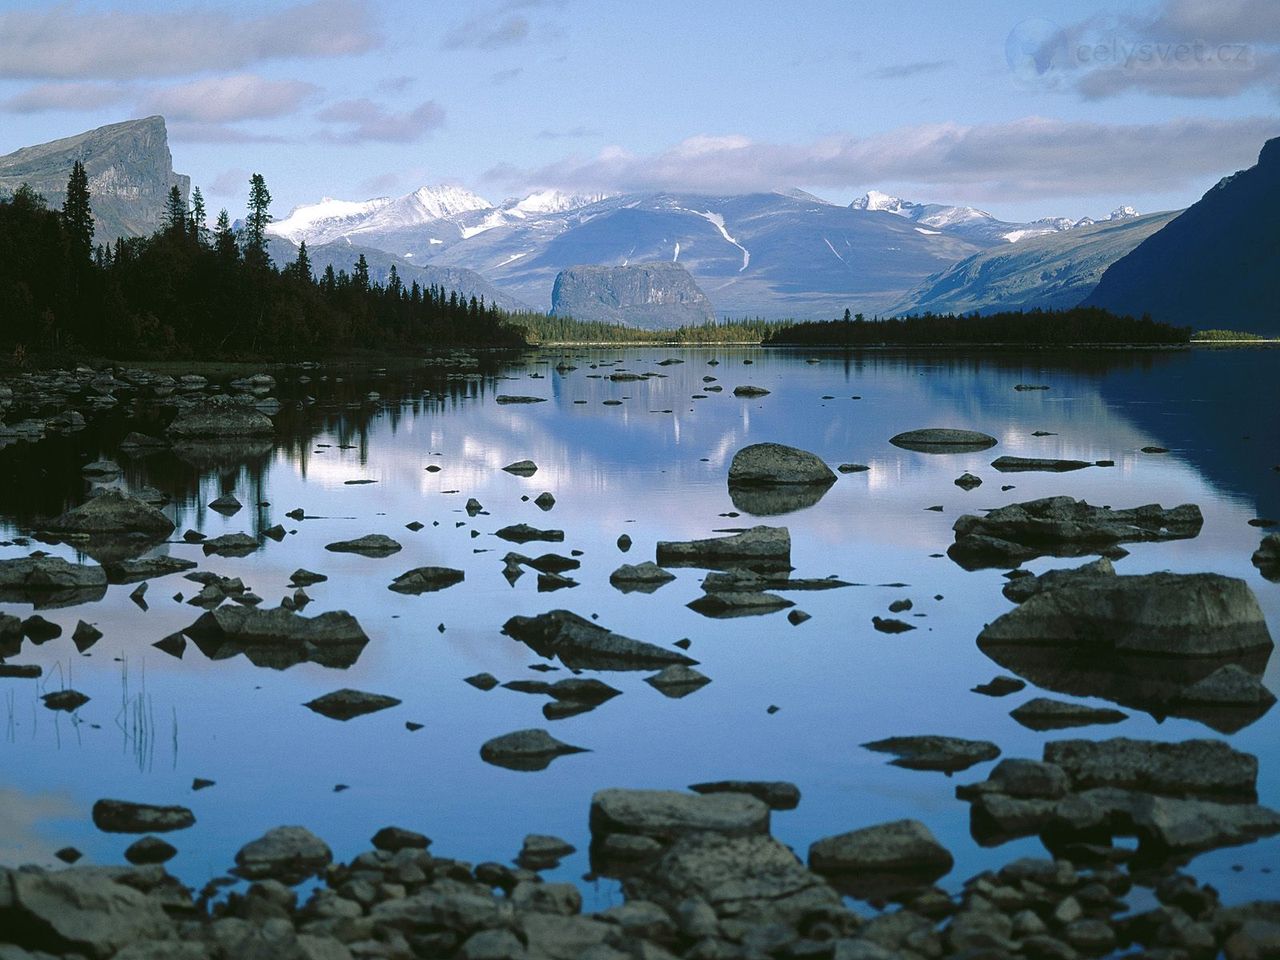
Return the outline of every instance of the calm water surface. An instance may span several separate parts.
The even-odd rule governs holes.
[[[231,465],[190,464],[167,452],[130,460],[114,446],[132,428],[158,432],[163,423],[114,412],[80,435],[0,450],[0,537],[7,541],[87,496],[79,465],[118,455],[127,487],[155,486],[170,495],[175,522],[211,536],[284,524],[291,534],[243,559],[206,558],[199,547],[175,542],[158,548],[244,582],[274,606],[299,566],[327,574],[306,614],[347,608],[373,638],[352,667],[258,668],[243,657],[210,661],[192,644],[178,660],[150,645],[192,623],[201,611],[173,597],[200,589],[179,575],[150,582],[144,611],[117,585],[98,603],[41,612],[65,633],[13,659],[44,666],[42,681],[0,680],[0,862],[44,862],[69,843],[95,862],[118,862],[132,838],[95,831],[88,810],[101,796],[190,806],[199,823],[169,838],[181,849],[170,869],[195,885],[227,870],[241,844],[280,824],[304,824],[326,839],[340,859],[362,851],[377,828],[393,823],[428,833],[435,853],[477,861],[514,857],[526,832],[560,834],[581,850],[549,876],[579,880],[587,871],[587,810],[592,791],[609,786],[672,788],[719,778],[790,779],[804,792],[799,810],[774,815],[774,833],[802,853],[815,838],[903,816],[924,820],[958,860],[944,886],[1015,856],[1043,852],[1034,838],[988,851],[969,836],[968,805],[954,798],[954,785],[984,778],[990,763],[953,776],[899,769],[858,745],[884,736],[938,733],[996,741],[1007,756],[1039,757],[1044,741],[1071,736],[1177,739],[1220,735],[1200,723],[1128,709],[1124,724],[1040,734],[1019,726],[1008,712],[1044,689],[993,700],[969,690],[1002,671],[973,642],[983,625],[1008,609],[1000,570],[966,572],[943,556],[959,514],[1060,493],[1115,506],[1200,504],[1206,525],[1194,541],[1133,545],[1119,572],[1212,571],[1247,579],[1280,636],[1280,585],[1263,580],[1248,560],[1262,533],[1247,520],[1280,514],[1279,352],[1252,350],[1017,358],[813,355],[738,349],[615,349],[532,353],[488,376],[445,381],[424,371],[385,373],[336,369],[278,371],[280,444]],[[565,677],[530,671],[542,659],[499,632],[507,617],[565,607],[624,634],[664,645],[684,637],[712,683],[682,700],[663,697],[636,672],[598,674],[624,693],[588,714],[545,721],[542,696],[473,689],[462,678],[485,670],[505,680]],[[689,610],[704,572],[688,569],[652,595],[617,592],[607,578],[620,563],[653,560],[655,543],[758,522],[789,526],[797,577],[836,575],[864,586],[791,596],[813,619],[793,627],[784,614],[716,621]],[[831,463],[864,462],[871,470],[843,476],[814,506],[757,520],[732,502],[724,478],[738,448],[768,439],[806,448]],[[1232,900],[1273,893],[1280,839],[1199,856],[1192,869]],[[486,765],[477,751],[491,737],[531,726],[588,749],[532,774]],[[996,435],[1000,446],[982,453],[938,456],[899,450],[887,442],[898,431],[929,426],[963,426]],[[539,594],[533,571],[509,585],[500,559],[509,550],[532,554],[581,550],[580,587]],[[1261,758],[1260,801],[1280,807],[1280,711],[1272,711],[1227,739]],[[342,724],[300,705],[344,686],[401,698],[401,706]],[[988,464],[998,454],[1114,460],[1117,466],[1063,474],[998,474]],[[386,588],[396,575],[423,564],[464,568],[466,582],[438,593],[404,597]],[[326,552],[326,543],[370,533],[392,535],[405,549],[384,560]],[[913,599],[916,631],[891,637],[872,630],[871,619],[901,597]],[[507,545],[492,532],[516,522],[565,530],[564,544]],[[66,683],[93,698],[74,717],[45,710],[37,697]],[[69,638],[79,618],[96,624],[106,636],[82,656]],[[204,506],[225,491],[251,506],[228,519]],[[613,885],[584,883],[589,907],[617,898]],[[542,395],[549,403],[499,406],[498,393]],[[617,368],[664,374],[641,382],[610,382]],[[540,467],[529,479],[499,469],[527,457]],[[730,394],[746,382],[773,392],[749,401]],[[967,470],[985,481],[968,493],[951,482]],[[1044,559],[1027,565],[1037,572],[1082,561]],[[1273,658],[1263,679],[1280,692],[1280,671]],[[545,490],[557,499],[546,514],[531,501]],[[462,507],[475,496],[488,512],[471,519]],[[1047,383],[1049,391],[1015,392],[1016,383]],[[710,375],[725,389],[699,400]],[[286,520],[296,506],[321,519]],[[31,548],[9,545],[0,557],[24,556]],[[27,617],[30,606],[6,603],[4,611]],[[624,555],[615,543],[624,532],[635,544]],[[196,776],[217,784],[193,793]]]

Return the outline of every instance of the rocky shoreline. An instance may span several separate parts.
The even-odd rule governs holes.
[[[941,957],[1062,959],[1111,955],[1242,960],[1275,957],[1280,949],[1280,899],[1224,906],[1215,890],[1169,864],[1154,870],[1124,863],[1132,852],[1095,843],[1076,845],[1077,859],[1017,859],[968,879],[954,896],[933,884],[954,862],[923,824],[905,819],[815,841],[805,863],[769,833],[770,801],[785,809],[799,799],[791,784],[701,784],[711,792],[603,790],[591,800],[592,875],[620,878],[622,902],[586,915],[578,887],[540,878],[575,849],[560,838],[531,834],[512,861],[473,864],[432,854],[430,838],[393,826],[374,834],[371,849],[345,864],[334,863],[328,845],[303,827],[278,827],[239,850],[234,868],[194,894],[154,863],[130,867],[0,868],[0,956],[6,960],[43,960],[54,957],[94,960],[345,960],[349,958],[499,960],[828,960],[934,960]],[[988,781],[966,788],[972,796],[991,797],[997,788],[1016,796],[1065,788],[1081,763],[1068,775],[1052,764],[1005,760]],[[1183,763],[1211,772],[1214,749],[1189,741],[1164,756],[1164,772],[1180,777]],[[1147,744],[1128,750],[1131,773],[1152,773],[1141,757],[1164,745]],[[867,907],[842,897],[852,890],[875,897]],[[144,830],[162,821],[144,816]],[[152,836],[148,848],[168,846]]]

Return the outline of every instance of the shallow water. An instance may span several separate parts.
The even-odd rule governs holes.
[[[953,796],[954,785],[985,778],[989,763],[952,776],[896,768],[859,744],[891,735],[938,733],[996,741],[1007,756],[1039,757],[1044,741],[1076,736],[1178,739],[1220,735],[1195,720],[1155,717],[1134,708],[1122,724],[1037,734],[1015,723],[1008,711],[1046,689],[989,699],[969,689],[1004,671],[974,644],[981,626],[1012,606],[1000,594],[1001,570],[967,572],[943,556],[959,514],[1059,493],[1115,506],[1200,504],[1206,524],[1195,540],[1132,545],[1118,572],[1214,571],[1249,581],[1275,635],[1280,634],[1280,584],[1266,582],[1248,560],[1262,533],[1246,521],[1280,512],[1280,418],[1274,414],[1280,352],[1251,350],[985,358],[876,354],[853,357],[726,348],[551,351],[528,355],[493,376],[443,381],[420,371],[384,374],[349,370],[278,371],[281,443],[235,466],[192,465],[167,452],[121,461],[127,487],[154,486],[170,495],[178,530],[256,533],[279,521],[291,532],[243,559],[205,557],[199,546],[173,542],[159,549],[243,581],[274,606],[298,566],[328,574],[305,613],[350,609],[372,639],[352,668],[258,668],[243,657],[210,661],[192,643],[178,660],[150,645],[196,620],[201,611],[172,597],[200,589],[181,575],[150,581],[145,611],[128,598],[135,586],[112,586],[99,603],[40,611],[65,633],[12,659],[45,667],[42,681],[0,680],[0,862],[44,862],[69,843],[95,862],[118,862],[131,837],[97,832],[88,811],[101,796],[190,806],[196,827],[167,837],[181,850],[169,869],[195,885],[227,870],[239,846],[277,824],[305,824],[348,859],[389,823],[434,837],[433,853],[476,861],[514,857],[526,832],[559,834],[579,847],[550,877],[580,880],[587,871],[587,811],[592,791],[608,786],[673,788],[720,778],[791,779],[804,793],[799,809],[774,815],[774,833],[802,853],[818,837],[910,816],[925,821],[958,861],[943,886],[1041,847],[1033,838],[985,850],[969,834],[968,805]],[[461,678],[486,670],[502,680],[563,678],[529,670],[543,659],[499,631],[508,616],[568,608],[628,636],[666,645],[682,637],[713,683],[682,699],[667,699],[643,681],[647,671],[598,674],[624,695],[571,719],[545,721],[542,696],[474,689]],[[607,583],[617,565],[654,559],[654,543],[760,522],[790,527],[796,577],[838,576],[864,586],[789,595],[813,619],[793,627],[784,614],[714,621],[687,609],[705,572],[687,568],[654,594],[622,594]],[[163,425],[116,411],[80,434],[0,450],[0,538],[7,540],[85,498],[80,463],[113,456],[124,432]],[[736,516],[724,477],[738,448],[766,439],[805,447],[831,463],[864,462],[871,470],[842,476],[817,504],[779,517]],[[1233,901],[1273,892],[1280,838],[1199,856],[1191,869]],[[477,753],[488,738],[531,726],[588,749],[532,774],[489,766]],[[582,551],[578,588],[539,594],[532,570],[511,586],[503,576],[503,554]],[[894,433],[925,426],[958,426],[990,432],[1000,445],[982,452],[932,456],[890,446]],[[1280,807],[1280,710],[1226,737],[1261,759],[1260,802]],[[401,706],[342,723],[300,705],[344,686],[401,698]],[[999,474],[988,465],[999,454],[1113,460],[1117,465],[1065,474]],[[467,580],[441,592],[407,597],[386,589],[396,575],[424,564],[462,568]],[[326,552],[324,544],[369,533],[388,533],[405,549],[383,560]],[[506,544],[492,531],[515,522],[565,530],[564,544]],[[909,596],[917,630],[893,637],[873,631],[870,618]],[[37,697],[66,683],[93,698],[74,717],[44,709]],[[96,624],[106,636],[82,656],[69,636],[80,618]],[[225,491],[250,506],[228,519],[204,506]],[[589,908],[617,898],[613,884],[584,882]],[[503,473],[502,465],[529,457],[540,467],[531,479]],[[615,384],[606,375],[620,367],[665,376]],[[538,405],[497,405],[498,393],[546,396]],[[752,400],[732,397],[732,387],[750,382],[773,392]],[[985,481],[968,493],[951,482],[967,470]],[[1027,565],[1036,572],[1083,561],[1043,559]],[[1264,682],[1280,692],[1280,669],[1272,659]],[[545,514],[531,500],[545,490],[557,499]],[[462,506],[475,496],[488,512],[471,519]],[[1049,384],[1050,391],[1015,392],[1016,383]],[[32,547],[2,546],[0,557],[24,556]],[[699,399],[709,375],[725,390]],[[217,786],[193,793],[192,778],[214,779]],[[2,610],[27,617],[30,605],[7,603]],[[286,520],[295,506],[320,519]],[[635,544],[624,555],[615,542],[625,532]],[[298,411],[290,401],[310,395],[318,402]],[[567,355],[578,370],[554,371]]]

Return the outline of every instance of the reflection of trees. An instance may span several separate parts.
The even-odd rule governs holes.
[[[80,473],[85,462],[113,458],[123,470],[118,484],[133,492],[151,486],[173,500],[169,509],[178,528],[199,527],[206,515],[209,486],[216,486],[219,494],[239,489],[252,534],[258,535],[273,523],[268,509],[257,505],[265,501],[266,481],[271,463],[278,454],[298,465],[304,476],[318,436],[329,436],[335,444],[356,448],[361,463],[367,462],[372,423],[381,416],[395,435],[402,420],[450,410],[498,392],[494,378],[504,367],[506,357],[487,357],[481,370],[416,366],[377,370],[341,367],[277,372],[278,385],[274,395],[283,407],[275,417],[276,442],[241,439],[126,453],[119,444],[132,431],[161,437],[170,415],[155,405],[141,400],[123,401],[116,409],[90,416],[87,428],[73,434],[51,434],[38,443],[18,443],[0,449],[0,515],[23,528],[38,527],[41,522],[84,501],[90,486]],[[301,371],[313,379],[299,383]],[[367,397],[371,390],[381,395],[374,401]]]

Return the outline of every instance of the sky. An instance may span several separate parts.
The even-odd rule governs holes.
[[[844,204],[871,188],[916,200],[976,205],[1013,221],[1046,216],[1100,216],[1125,203],[1145,212],[1186,207],[1223,176],[1252,164],[1265,138],[1280,135],[1280,4],[1273,0],[1148,0],[1144,2],[911,0],[647,0],[643,4],[610,0],[279,0],[41,0],[7,0],[0,9],[0,154],[126,118],[164,115],[176,169],[202,188],[210,208],[242,213],[250,173],[262,172],[274,197],[274,216],[323,197],[354,199],[403,194],[425,184],[460,184],[495,202],[548,187],[586,193],[681,190],[723,194],[798,187]]]

